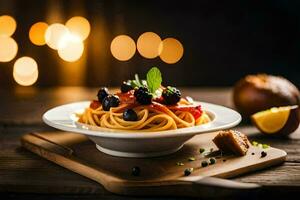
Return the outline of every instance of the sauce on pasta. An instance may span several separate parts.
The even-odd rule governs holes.
[[[160,84],[154,91],[152,87],[152,94],[149,88],[152,80],[148,81],[148,75],[152,68],[147,75],[147,82],[137,80],[137,75],[135,81],[128,80],[122,84],[121,91],[113,95],[109,93],[107,88],[100,89],[98,93],[98,99],[91,102],[89,107],[87,107],[83,113],[78,114],[79,122],[100,127],[112,129],[132,130],[155,131],[162,131],[195,126],[204,124],[210,122],[211,120],[208,114],[202,110],[201,105],[196,104],[189,99],[182,98],[179,90],[173,87],[164,87]]]

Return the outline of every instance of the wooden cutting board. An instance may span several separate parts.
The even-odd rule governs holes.
[[[167,156],[152,158],[124,158],[107,155],[97,150],[94,143],[85,136],[78,134],[63,132],[45,132],[43,133],[30,133],[23,136],[21,140],[22,145],[29,150],[41,156],[66,168],[98,182],[108,190],[114,193],[126,195],[166,195],[201,196],[207,197],[232,193],[232,189],[254,189],[258,186],[254,184],[239,183],[227,180],[212,178],[213,177],[229,178],[253,171],[269,167],[284,162],[286,156],[286,152],[272,147],[265,149],[251,146],[246,156],[240,157],[229,155],[224,155],[220,156],[219,152],[212,140],[216,133],[201,134],[194,137],[185,144],[182,149],[175,153]],[[201,162],[211,157],[215,157],[217,161],[215,164],[205,167],[201,167]],[[140,167],[141,171],[139,176],[133,176],[131,173],[134,166]],[[184,170],[187,168],[195,168],[190,176],[184,176]],[[261,151],[266,151],[268,156],[261,158]],[[203,147],[206,151],[200,155],[199,149]],[[194,157],[196,161],[189,161],[189,157]],[[184,166],[177,166],[178,162],[184,163]]]

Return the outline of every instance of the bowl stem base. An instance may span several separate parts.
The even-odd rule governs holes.
[[[166,150],[167,151],[153,152],[144,152],[140,153],[134,152],[125,152],[117,151],[105,148],[102,147],[97,144],[96,143],[96,148],[100,151],[106,154],[119,157],[139,158],[157,157],[166,155],[174,153],[181,149],[184,146],[182,145],[174,149]]]

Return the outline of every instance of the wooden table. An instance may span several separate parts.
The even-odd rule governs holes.
[[[104,190],[102,186],[97,183],[43,159],[21,147],[19,140],[24,133],[35,131],[48,131],[53,129],[44,124],[41,119],[43,112],[50,108],[62,104],[82,100],[89,100],[94,98],[98,88],[68,87],[59,87],[57,88],[44,89],[30,88],[17,88],[10,90],[0,90],[1,103],[0,112],[0,187],[1,197],[10,197],[15,199],[26,198],[34,199],[42,197],[48,199],[56,198],[69,199],[91,199],[95,198],[108,199],[135,199],[138,197],[123,197],[112,194]],[[260,197],[281,196],[290,194],[300,193],[300,128],[288,138],[269,138],[259,133],[253,126],[243,124],[236,128],[249,135],[250,139],[269,144],[272,146],[283,149],[288,153],[287,160],[283,165],[235,178],[237,181],[257,183],[264,186],[262,192],[256,195]],[[182,88],[183,93],[198,100],[210,102],[232,107],[231,92],[231,88]]]

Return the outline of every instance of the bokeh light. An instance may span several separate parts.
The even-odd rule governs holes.
[[[146,32],[141,35],[140,36],[137,41],[137,49],[138,51],[143,57],[148,58],[154,58],[158,56],[159,54],[159,47],[161,42],[161,38],[155,33],[151,32]]]
[[[135,43],[133,39],[130,37],[126,35],[120,35],[116,37],[115,37],[111,43],[111,52],[113,56],[117,59],[121,61],[126,61],[133,57],[135,53],[136,49]]]
[[[89,21],[83,17],[79,16],[74,16],[76,17],[73,17],[66,22],[66,26],[72,34],[79,36],[82,41],[86,39],[88,36],[90,32],[90,28],[91,29]]]
[[[18,51],[18,46],[16,42],[13,38],[9,37],[0,37],[0,62],[8,62],[15,58],[16,55]]]
[[[58,53],[59,57],[66,61],[71,62],[73,62],[77,60],[82,56],[84,49],[84,45],[80,38],[76,35],[70,33],[66,35],[65,35],[60,42],[59,48],[58,49]]]
[[[69,34],[68,28],[66,28],[63,24],[55,23],[56,24],[51,24],[47,29],[45,35],[45,40],[48,46],[51,48],[56,50],[60,44],[61,41],[60,41],[65,35]]]
[[[32,43],[39,46],[44,45],[46,44],[45,37],[45,33],[48,27],[48,24],[44,22],[38,22],[34,24],[33,24],[30,29],[29,34],[29,38]]]
[[[16,60],[15,65],[14,63],[13,74],[14,80],[19,84],[23,86],[29,86],[33,84],[37,81],[38,77],[38,66],[36,62],[33,58],[24,56],[26,57],[22,57]]]
[[[0,16],[0,36],[4,36],[7,37],[11,36],[15,32],[17,24],[16,23],[15,19],[12,17],[7,15],[4,15]]]
[[[159,47],[159,53],[161,60],[169,64],[173,64],[177,62],[182,58],[184,50],[183,46],[177,39],[173,38],[165,38],[161,43]]]

